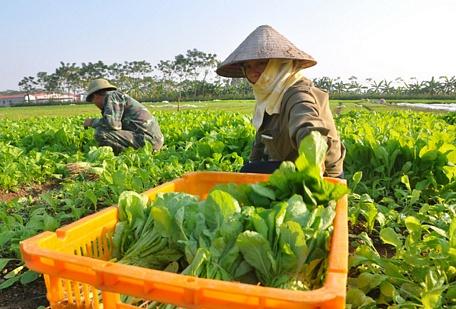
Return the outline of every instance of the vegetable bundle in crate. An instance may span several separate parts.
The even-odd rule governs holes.
[[[57,239],[31,239],[22,244],[22,251],[27,264],[32,269],[45,272],[51,304],[70,298],[75,302],[78,285],[82,291],[86,285],[102,293],[90,293],[79,302],[103,303],[105,307],[121,303],[120,294],[142,298],[141,303],[131,297],[122,300],[134,305],[144,306],[147,299],[192,308],[217,308],[229,306],[248,308],[320,307],[335,308],[344,306],[348,248],[346,213],[346,187],[341,180],[322,178],[320,168],[325,148],[318,135],[311,134],[301,145],[300,156],[295,163],[285,162],[273,175],[202,172],[193,173],[150,190],[141,195],[125,191],[120,198],[114,224],[109,209],[82,220],[93,224],[92,237],[81,237],[81,223],[77,222],[57,232]],[[91,250],[83,250],[84,243],[90,242]],[[84,256],[69,258],[71,251]],[[102,258],[111,261],[101,261],[87,256]],[[92,248],[97,243],[102,245],[97,249]],[[110,227],[100,226],[103,221]],[[36,250],[37,242],[42,248]],[[93,252],[103,253],[96,256]],[[50,238],[56,235],[45,235]]]

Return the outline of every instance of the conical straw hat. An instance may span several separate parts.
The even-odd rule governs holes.
[[[241,65],[243,62],[251,60],[270,59],[274,58],[281,59],[288,59],[295,60],[299,63],[301,68],[311,67],[317,63],[312,56],[311,56],[297,48],[296,46],[270,26],[266,25],[262,25],[257,28],[220,64],[216,71],[216,74],[227,77],[244,77]]]

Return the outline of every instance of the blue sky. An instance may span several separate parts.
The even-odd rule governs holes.
[[[312,78],[325,76],[346,78],[356,75],[361,81],[365,78],[387,79],[416,77],[421,80],[444,75],[451,76],[456,75],[456,38],[454,32],[456,28],[456,0],[450,0],[283,0],[278,1],[266,0],[154,0],[121,1],[93,0],[16,0],[2,1],[0,9],[0,90],[18,89],[17,83],[25,76],[34,76],[40,71],[51,73],[58,67],[60,61],[74,63],[103,61],[107,64],[138,60],[146,60],[153,65],[194,48],[210,53],[215,53],[221,61],[241,43],[243,39],[259,25],[269,24],[300,48],[314,57],[319,62],[316,66],[308,69],[308,77]]]

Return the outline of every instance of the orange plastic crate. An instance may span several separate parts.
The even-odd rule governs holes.
[[[348,253],[347,199],[345,195],[337,203],[330,249],[328,272],[323,286],[318,289],[304,292],[199,278],[110,262],[112,244],[111,239],[118,217],[117,207],[110,207],[56,230],[55,232],[45,232],[21,242],[21,253],[28,268],[43,273],[47,289],[47,296],[52,308],[72,307],[107,308],[138,308],[120,302],[120,294],[133,296],[146,300],[154,300],[187,308],[341,308],[345,305]],[[215,172],[194,172],[144,192],[151,200],[160,192],[185,192],[199,196],[203,200],[214,185],[222,183],[254,183],[266,181],[270,175]],[[325,178],[330,181],[346,183],[341,179]]]

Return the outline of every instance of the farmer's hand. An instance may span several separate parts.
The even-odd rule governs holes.
[[[86,118],[83,125],[85,129],[86,128],[91,127],[93,122],[93,119],[91,118]]]

